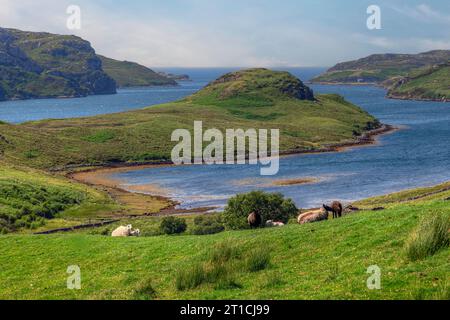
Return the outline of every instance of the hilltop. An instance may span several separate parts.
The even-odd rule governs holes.
[[[205,129],[214,128],[224,131],[229,128],[280,128],[280,151],[284,153],[305,152],[323,150],[329,150],[332,146],[358,142],[359,137],[369,130],[381,127],[379,121],[360,108],[346,101],[339,95],[316,95],[298,79],[286,72],[277,72],[264,69],[250,69],[223,76],[195,94],[179,101],[127,112],[78,119],[46,120],[26,123],[18,125],[0,124],[0,150],[7,161],[20,161],[27,166],[49,169],[54,169],[77,166],[156,162],[169,161],[172,148],[176,144],[170,140],[174,129],[184,129],[193,130],[193,121],[203,121]]]
[[[118,87],[135,87],[150,86],[173,85],[177,85],[176,81],[165,76],[135,62],[124,61],[120,61],[98,55],[102,62],[103,70],[112,78],[116,81]]]
[[[362,83],[360,84],[379,84],[393,77],[407,76],[412,70],[428,66],[445,63],[450,60],[450,50],[436,50],[423,53],[415,54],[377,54],[353,61],[344,62],[336,65],[328,70],[323,74],[310,81],[315,83],[348,84]]]
[[[287,72],[276,72],[262,68],[255,68],[226,74],[211,83],[202,90],[193,96],[193,100],[200,100],[204,97],[215,100],[215,103],[222,101],[230,101],[238,98],[245,100],[250,104],[255,103],[256,100],[264,101],[268,101],[285,96],[296,99],[314,101],[314,92],[301,81]]]
[[[102,70],[102,63],[91,46],[89,42],[75,36],[58,35],[40,32],[28,32],[12,29],[0,28],[0,100],[40,98],[77,97],[98,94],[112,94],[116,92],[116,85],[113,79]]]
[[[391,79],[389,83],[385,83],[385,86],[389,87],[388,96],[389,98],[402,99],[425,100],[442,101],[450,101],[450,62],[445,64],[430,66],[415,70],[407,75],[406,77],[399,77]]]

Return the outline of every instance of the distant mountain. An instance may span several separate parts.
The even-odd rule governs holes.
[[[89,42],[75,36],[59,35],[40,32],[28,32],[11,29],[0,28],[0,100],[39,98],[72,97],[79,97],[98,94],[111,94],[116,93],[116,82],[102,70],[102,63],[91,46]]]
[[[103,69],[110,77],[114,79],[119,87],[129,87],[148,86],[171,85],[177,85],[176,81],[164,75],[158,73],[142,65],[132,62],[116,60],[99,55],[98,57],[102,60]]]
[[[421,68],[413,71],[405,77],[399,77],[391,79],[389,82],[384,84],[385,86],[389,86],[388,97],[398,99],[428,100],[441,101],[446,101],[450,102],[450,61],[449,63]]]
[[[450,50],[436,50],[418,54],[377,54],[364,58],[358,60],[340,63],[330,69],[325,73],[311,80],[312,83],[351,84],[361,83],[364,84],[381,84],[385,81],[393,77],[406,76],[414,69],[421,68],[428,66],[445,63],[450,60]]]

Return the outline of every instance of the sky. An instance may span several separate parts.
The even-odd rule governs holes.
[[[376,53],[415,53],[438,49],[450,49],[450,0],[369,0],[187,0],[38,0],[0,0],[0,26],[31,31],[43,31],[61,34],[74,34],[90,41],[97,52],[115,59],[133,61],[152,67],[258,67],[331,66],[339,62],[359,58]],[[66,11],[69,5],[78,5],[81,11],[81,30],[68,30],[66,22],[69,17]],[[366,21],[369,17],[366,9],[371,5],[378,5],[381,11],[381,30],[368,30]]]

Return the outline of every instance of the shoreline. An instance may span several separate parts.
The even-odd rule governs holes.
[[[361,83],[355,82],[329,82],[323,81],[325,82],[309,82],[306,84],[313,85],[321,85],[344,86],[368,86],[381,88],[387,90],[386,97],[388,99],[396,100],[411,101],[434,102],[441,102],[446,103],[450,102],[450,99],[444,98],[430,98],[410,97],[402,95],[395,95],[390,93],[389,87],[382,84],[383,83],[371,82],[365,82]]]
[[[142,192],[142,190],[130,191],[123,187],[120,180],[111,178],[111,174],[158,167],[170,167],[175,165],[169,161],[156,161],[149,163],[129,163],[108,164],[97,166],[79,166],[70,171],[70,167],[59,171],[65,171],[65,176],[71,180],[95,187],[107,192],[113,199],[117,199],[121,195],[125,195],[128,197],[143,197],[157,199],[168,203],[167,207],[152,216],[199,212],[205,213],[215,208],[196,208],[183,210],[176,208],[180,203],[167,196],[157,195],[153,195],[147,192]],[[331,152],[344,152],[349,149],[374,145],[377,143],[377,137],[400,130],[400,129],[391,125],[384,124],[379,128],[368,131],[360,136],[354,141],[343,142],[327,146],[321,149],[315,150],[288,150],[280,153],[280,156],[288,156],[326,153]],[[124,205],[130,204],[125,201]]]

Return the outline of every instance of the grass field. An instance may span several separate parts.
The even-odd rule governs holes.
[[[450,248],[444,248],[433,255],[411,263],[405,255],[405,242],[421,220],[434,212],[449,216],[450,210],[448,199],[450,192],[443,186],[399,193],[394,196],[375,198],[364,203],[379,207],[384,205],[385,210],[356,212],[339,219],[301,226],[293,223],[281,228],[239,231],[230,231],[208,236],[160,236],[120,239],[105,236],[81,234],[65,234],[46,236],[12,235],[0,237],[0,253],[2,260],[0,271],[0,298],[5,299],[261,299],[449,299]],[[77,265],[81,268],[82,290],[70,290],[66,288],[66,270],[69,265]],[[376,265],[381,268],[381,290],[369,290],[366,285],[368,266]],[[186,272],[196,275],[207,274],[191,288],[181,287]],[[228,270],[225,283],[218,270]],[[227,256],[227,246],[233,253]],[[226,261],[221,264],[217,268],[217,261]],[[201,264],[207,269],[198,269]],[[416,199],[410,201],[412,193]]]

